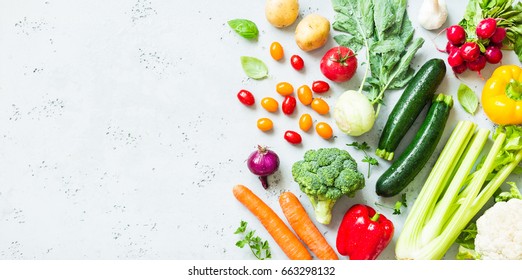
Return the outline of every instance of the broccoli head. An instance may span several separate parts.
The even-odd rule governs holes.
[[[299,184],[300,188],[309,198],[314,208],[317,221],[324,224],[329,224],[331,220],[331,212],[334,205],[339,198],[344,195],[351,197],[355,195],[356,191],[362,189],[365,185],[364,175],[357,170],[357,163],[348,152],[337,148],[321,148],[317,150],[310,150],[305,153],[304,159],[294,163],[292,167],[292,173],[294,180]]]

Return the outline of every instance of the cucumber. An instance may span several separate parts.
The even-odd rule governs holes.
[[[442,59],[435,58],[428,61],[420,68],[411,80],[394,107],[388,118],[380,138],[378,146],[376,150],[376,155],[386,160],[392,160],[394,157],[394,152],[397,147],[425,106],[432,100],[436,90],[442,81],[446,73],[446,66]]]
[[[452,96],[441,94],[436,95],[422,124],[412,141],[405,150],[379,178],[376,184],[376,191],[377,195],[385,197],[390,197],[398,194],[412,181],[424,166],[433,153],[442,135],[450,113],[453,103]]]

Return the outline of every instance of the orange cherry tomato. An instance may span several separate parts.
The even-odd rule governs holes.
[[[327,140],[331,138],[333,135],[333,131],[330,125],[324,122],[318,122],[315,128],[318,135]]]
[[[311,128],[313,124],[313,120],[310,114],[302,114],[299,120],[299,125],[300,129],[306,132],[307,131]]]
[[[311,104],[312,109],[318,113],[319,114],[323,115],[328,113],[330,108],[329,107],[328,103],[321,98],[314,98]]]
[[[290,83],[286,82],[281,82],[276,85],[276,90],[280,95],[285,96],[291,95],[294,91],[294,89],[292,85]]]
[[[261,106],[266,110],[270,112],[276,112],[278,109],[279,104],[278,103],[274,98],[270,97],[266,97],[261,100]]]
[[[270,47],[270,54],[274,60],[279,60],[283,58],[284,54],[284,50],[280,43],[278,42],[273,42]]]
[[[297,90],[297,95],[299,100],[302,104],[306,106],[311,104],[313,99],[313,94],[311,88],[307,85],[301,85]]]
[[[273,123],[271,119],[267,118],[259,118],[257,122],[257,127],[262,131],[268,131],[272,129],[273,127]]]

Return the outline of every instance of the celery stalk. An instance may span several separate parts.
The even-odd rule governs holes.
[[[447,220],[451,217],[458,208],[456,204],[457,196],[461,189],[467,177],[471,171],[487,140],[490,132],[486,129],[479,129],[468,146],[460,163],[459,166],[441,200],[437,204],[435,208],[434,213],[424,228],[422,233],[423,243],[427,243],[432,240],[441,233]]]
[[[513,126],[501,127],[494,136],[494,142],[487,154],[485,159],[474,172],[470,173],[484,147],[489,135],[489,131],[479,128],[470,142],[469,133],[473,134],[476,127],[460,121],[447,143],[414,204],[396,244],[396,255],[398,259],[441,259],[455,241],[460,233],[487,202],[495,192],[522,160],[522,128]]]
[[[443,190],[442,186],[447,183],[460,157],[472,136],[477,124],[467,121],[458,122],[441,153],[416,200],[426,202],[424,203],[414,203],[404,225],[402,232],[407,232],[409,235],[401,234],[397,242],[396,249],[396,256],[400,259],[413,259],[416,257],[412,253],[421,247],[420,238],[420,234],[425,223],[431,214],[436,205],[437,199]]]

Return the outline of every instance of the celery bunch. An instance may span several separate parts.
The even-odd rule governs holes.
[[[396,258],[401,259],[441,259],[455,241],[461,232],[492,196],[495,192],[522,160],[522,128],[515,126],[499,127],[493,136],[494,141],[486,156],[477,162],[482,152],[490,134],[489,130],[477,127],[475,123],[468,121],[460,121],[456,126],[427,179],[407,218],[396,245]]]

